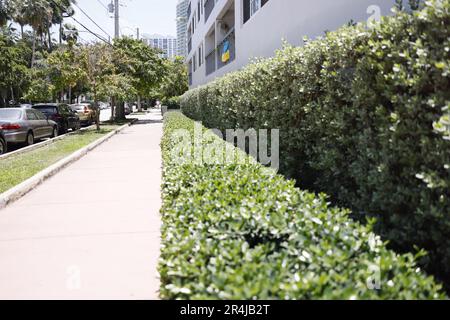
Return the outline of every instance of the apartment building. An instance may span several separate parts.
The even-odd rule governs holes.
[[[157,34],[150,35],[144,34],[143,39],[144,43],[154,48],[160,49],[162,52],[162,57],[169,59],[173,59],[178,53],[177,38],[172,36],[165,36]]]
[[[186,60],[189,72],[190,87],[199,86],[227,73],[241,68],[249,63],[253,58],[273,56],[275,51],[282,47],[283,41],[297,46],[302,45],[305,36],[311,39],[324,35],[325,31],[334,30],[351,21],[357,22],[378,19],[383,15],[390,14],[395,0],[251,0],[190,0],[187,13],[188,17],[187,28],[188,53]]]
[[[177,16],[176,20],[177,26],[177,56],[187,57],[187,27],[188,17],[187,15],[188,11],[188,7],[190,0],[178,0],[176,8],[176,12]]]

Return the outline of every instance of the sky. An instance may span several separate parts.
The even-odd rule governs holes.
[[[121,35],[132,35],[136,36],[136,28],[139,27],[141,34],[159,34],[176,36],[176,6],[177,0],[120,0],[121,5],[119,10]],[[91,30],[107,38],[107,35],[101,30],[82,13],[77,6],[79,7],[88,15],[108,34],[114,38],[114,19],[110,17],[114,14],[109,14],[106,8],[112,0],[77,0],[77,5],[73,7],[76,11],[75,18]],[[83,32],[83,28],[69,18],[67,22],[76,26],[80,31],[80,37],[85,41],[90,42],[96,38],[87,32]]]

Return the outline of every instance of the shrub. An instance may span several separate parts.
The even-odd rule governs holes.
[[[364,226],[348,218],[348,211],[329,206],[324,195],[318,196],[295,188],[294,183],[247,157],[245,164],[209,165],[197,165],[191,162],[182,163],[171,156],[178,140],[172,138],[175,130],[184,129],[193,134],[194,122],[176,111],[166,115],[162,145],[164,166],[163,170],[162,247],[159,268],[161,279],[161,297],[171,299],[429,299],[444,298],[438,285],[429,277],[425,276],[415,264],[415,257],[411,254],[399,255],[389,250],[371,230],[371,226]],[[205,132],[205,143],[227,144],[211,132]],[[371,290],[367,285],[374,276],[380,282],[380,290]],[[185,141],[185,147],[192,148],[192,143]]]
[[[176,109],[180,109],[180,97],[173,97],[168,99],[167,99],[163,101],[163,105],[167,106],[169,110],[170,109],[174,110]]]
[[[362,25],[348,27],[329,33],[322,39],[309,42],[302,48],[285,47],[272,58],[254,63],[240,71],[225,76],[205,86],[190,91],[182,97],[182,111],[190,117],[202,121],[205,126],[219,128],[280,128],[281,173],[296,180],[301,188],[328,193],[336,204],[351,208],[355,217],[377,217],[377,231],[398,250],[407,252],[417,246],[428,251],[429,255],[421,261],[429,270],[450,284],[450,147],[448,119],[448,109],[450,105],[450,73],[449,68],[450,28],[450,0],[428,1],[423,10],[411,14],[401,13],[384,19],[371,30]]]

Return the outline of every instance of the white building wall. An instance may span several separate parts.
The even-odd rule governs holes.
[[[216,20],[228,7],[234,3],[235,17],[235,27],[236,57],[234,61],[207,76],[204,62],[200,68],[197,60],[197,70],[192,73],[192,87],[204,84],[231,71],[237,70],[248,64],[255,57],[271,57],[277,49],[282,47],[283,39],[293,45],[298,46],[303,44],[303,38],[306,36],[312,39],[324,35],[325,31],[335,30],[352,20],[356,22],[366,21],[376,13],[373,6],[378,6],[380,15],[389,15],[394,4],[395,0],[270,0],[244,24],[243,19],[243,0],[216,0],[215,6],[206,24],[204,20],[204,10],[200,20],[195,19],[196,28],[192,38],[192,49],[187,55],[186,64],[193,60],[194,56],[198,59],[198,48],[205,40],[206,34],[218,24]],[[192,23],[192,16],[197,13],[197,3],[204,0],[191,0],[191,15],[189,19],[188,26]]]

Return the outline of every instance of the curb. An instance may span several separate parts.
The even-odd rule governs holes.
[[[95,127],[95,125],[91,125],[93,126],[86,127],[76,131],[67,133],[63,135],[58,136],[54,138],[46,140],[45,141],[28,146],[0,156],[0,160],[3,160],[11,157],[17,155],[31,151],[38,149],[45,146],[49,145],[66,137],[66,136],[74,134],[81,131],[85,131],[89,129],[91,129]]]
[[[138,120],[136,119],[131,122],[116,129],[105,136],[93,142],[87,146],[79,150],[64,158],[16,186],[0,195],[0,210],[4,209],[5,207],[21,198],[48,179],[56,174],[66,167],[85,156],[85,155],[128,127],[134,124]]]

